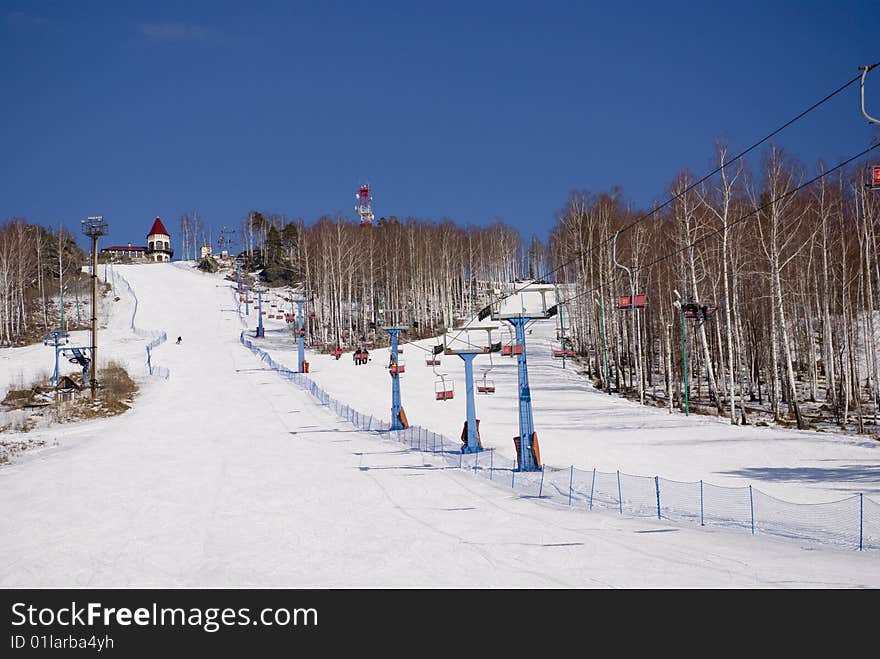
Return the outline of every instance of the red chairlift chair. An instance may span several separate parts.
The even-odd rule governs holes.
[[[426,357],[426,366],[431,367],[439,366],[441,362],[439,355],[443,352],[443,345],[434,345],[431,354]]]
[[[482,394],[494,394],[496,390],[494,381],[487,378],[489,369],[484,372],[482,382],[477,382],[477,393]]]
[[[435,399],[438,401],[443,401],[452,400],[454,397],[454,382],[449,378],[447,374],[439,374],[440,379],[435,382]]]
[[[619,297],[619,301],[618,308],[623,310],[634,309],[640,309],[646,307],[646,296],[643,294],[636,294],[634,303],[631,295],[623,295]]]

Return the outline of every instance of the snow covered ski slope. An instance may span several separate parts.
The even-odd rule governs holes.
[[[859,492],[880,501],[880,443],[868,438],[766,427],[732,426],[726,418],[673,414],[600,392],[586,378],[576,374],[577,365],[566,359],[566,368],[551,356],[551,340],[556,337],[553,320],[533,324],[526,341],[533,411],[543,459],[549,465],[614,471],[686,481],[702,480],[724,486],[758,485],[768,494],[799,503],[826,502]],[[466,417],[463,362],[459,357],[443,355],[436,371],[448,374],[456,385],[453,400],[436,401],[434,385],[438,378],[424,361],[436,339],[402,343],[407,372],[401,376],[402,403],[410,423],[424,426],[453,438],[459,437]],[[389,352],[387,348],[371,351],[368,365],[355,366],[349,352],[340,359],[308,352],[311,378],[335,397],[368,414],[390,419]],[[494,355],[488,377],[495,382],[496,394],[475,396],[482,443],[513,459],[515,454],[512,438],[518,434],[517,367],[515,358]],[[272,332],[283,324],[267,320],[267,341],[255,341],[282,363],[296,369],[296,350],[291,335]],[[479,384],[484,367],[490,367],[489,356],[479,356],[474,363],[475,381]]]
[[[4,586],[551,587],[831,587],[880,585],[880,560],[876,553],[812,547],[807,553],[798,542],[562,507],[543,501],[515,497],[508,491],[377,435],[358,431],[266,367],[238,342],[243,326],[227,281],[172,265],[118,267],[138,297],[137,326],[166,331],[170,340],[153,350],[153,362],[171,370],[169,379],[141,378],[142,391],[133,410],[117,418],[42,431],[59,443],[0,468],[0,583]],[[817,478],[823,468],[843,470],[875,455],[868,446],[849,439],[806,439],[803,444],[756,430],[753,451],[729,429],[700,420],[705,435],[693,434],[678,416],[656,437],[650,434],[655,413],[582,389],[536,357],[532,382],[541,446],[548,462],[625,467],[637,473],[698,474],[698,478],[757,467],[778,468],[770,444],[788,444],[789,466],[802,464],[798,451],[806,451]],[[338,361],[311,355],[315,380],[354,406],[387,417],[387,354],[375,350],[372,362],[357,372],[348,355]],[[457,437],[464,414],[458,397],[445,404],[432,402],[433,375],[409,348],[403,401],[411,420]],[[485,443],[509,450],[516,409],[501,395],[502,377],[496,375],[500,393],[491,402],[477,401]],[[134,374],[144,373],[143,339],[128,332],[125,317],[104,336],[118,340],[126,349],[107,347],[106,355],[127,359]],[[777,483],[817,497],[849,488],[846,482],[808,483]],[[701,456],[700,436],[728,456],[715,465]],[[862,488],[876,487],[863,468]],[[665,442],[672,457],[658,463]],[[571,418],[572,404],[588,412]],[[754,480],[746,473],[726,476]]]

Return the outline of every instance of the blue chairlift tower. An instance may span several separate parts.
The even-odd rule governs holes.
[[[536,320],[549,319],[557,314],[557,295],[555,285],[535,282],[516,282],[513,287],[501,300],[491,304],[479,313],[480,320],[491,314],[492,321],[505,321],[511,324],[515,331],[516,345],[521,346],[521,351],[517,356],[518,366],[519,426],[520,435],[514,439],[518,457],[518,471],[537,471],[541,469],[541,463],[533,417],[528,374],[525,329],[528,324]]]
[[[49,332],[44,338],[43,343],[48,346],[53,346],[55,355],[54,370],[53,375],[50,381],[53,386],[57,385],[59,380],[59,355],[66,347],[69,342],[69,335],[67,331],[63,329],[57,329]]]
[[[465,367],[466,399],[466,422],[464,436],[464,441],[461,451],[465,453],[475,453],[483,450],[478,429],[478,419],[476,418],[473,370],[473,362],[477,355],[487,354],[492,350],[491,333],[497,326],[451,328],[444,336],[444,355],[458,355],[464,362]],[[476,342],[471,339],[469,332],[487,332],[486,342]]]
[[[405,418],[405,414],[402,407],[400,388],[400,371],[398,349],[399,333],[405,329],[401,327],[384,327],[383,329],[388,332],[391,338],[389,369],[392,382],[391,430],[401,430],[408,427],[408,423]]]
[[[391,430],[403,430],[409,426],[401,401],[400,384],[400,375],[402,368],[399,358],[399,334],[407,328],[394,324],[382,327],[385,331],[389,333],[391,341],[389,364],[388,368],[392,383],[391,399]],[[387,309],[383,310],[392,314],[403,310],[395,309]]]

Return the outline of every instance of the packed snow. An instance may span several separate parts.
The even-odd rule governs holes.
[[[134,301],[123,286],[101,334],[103,357],[123,360],[142,387],[133,409],[122,416],[37,430],[47,443],[0,468],[0,584],[7,587],[77,586],[286,587],[875,587],[880,586],[880,555],[794,541],[572,508],[524,497],[376,434],[358,431],[256,359],[238,340],[243,328],[253,333],[255,315],[243,320],[229,281],[184,267],[159,264],[117,267],[137,296],[135,324],[144,330],[164,330],[170,339],[153,350],[152,362],[171,372],[167,380],[146,375],[144,339],[130,330]],[[880,500],[874,442],[840,435],[730,426],[716,419],[670,414],[598,393],[568,362],[566,370],[549,356],[553,324],[535,323],[527,342],[535,419],[545,463],[728,484],[750,484],[790,501],[830,501],[859,491]],[[410,421],[457,438],[465,414],[461,359],[444,355],[440,369],[456,380],[454,400],[434,401],[434,372],[423,364],[426,353],[408,344],[402,399]],[[389,418],[388,350],[374,350],[367,366],[354,366],[349,352],[340,359],[309,353],[310,376],[332,394],[364,412]],[[511,457],[516,429],[516,368],[513,360],[494,357],[497,394],[476,400],[483,444]],[[6,382],[29,369],[51,370],[51,348],[40,347],[0,351]],[[267,346],[275,357],[294,366],[295,350],[282,321],[267,321]]]

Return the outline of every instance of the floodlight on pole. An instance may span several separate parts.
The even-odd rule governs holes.
[[[108,234],[108,228],[103,216],[90,216],[85,220],[81,220],[82,232],[92,240],[91,267],[92,295],[91,339],[90,386],[92,398],[97,397],[97,365],[98,343],[97,294],[97,283],[98,273],[97,269],[98,241],[99,237]]]

